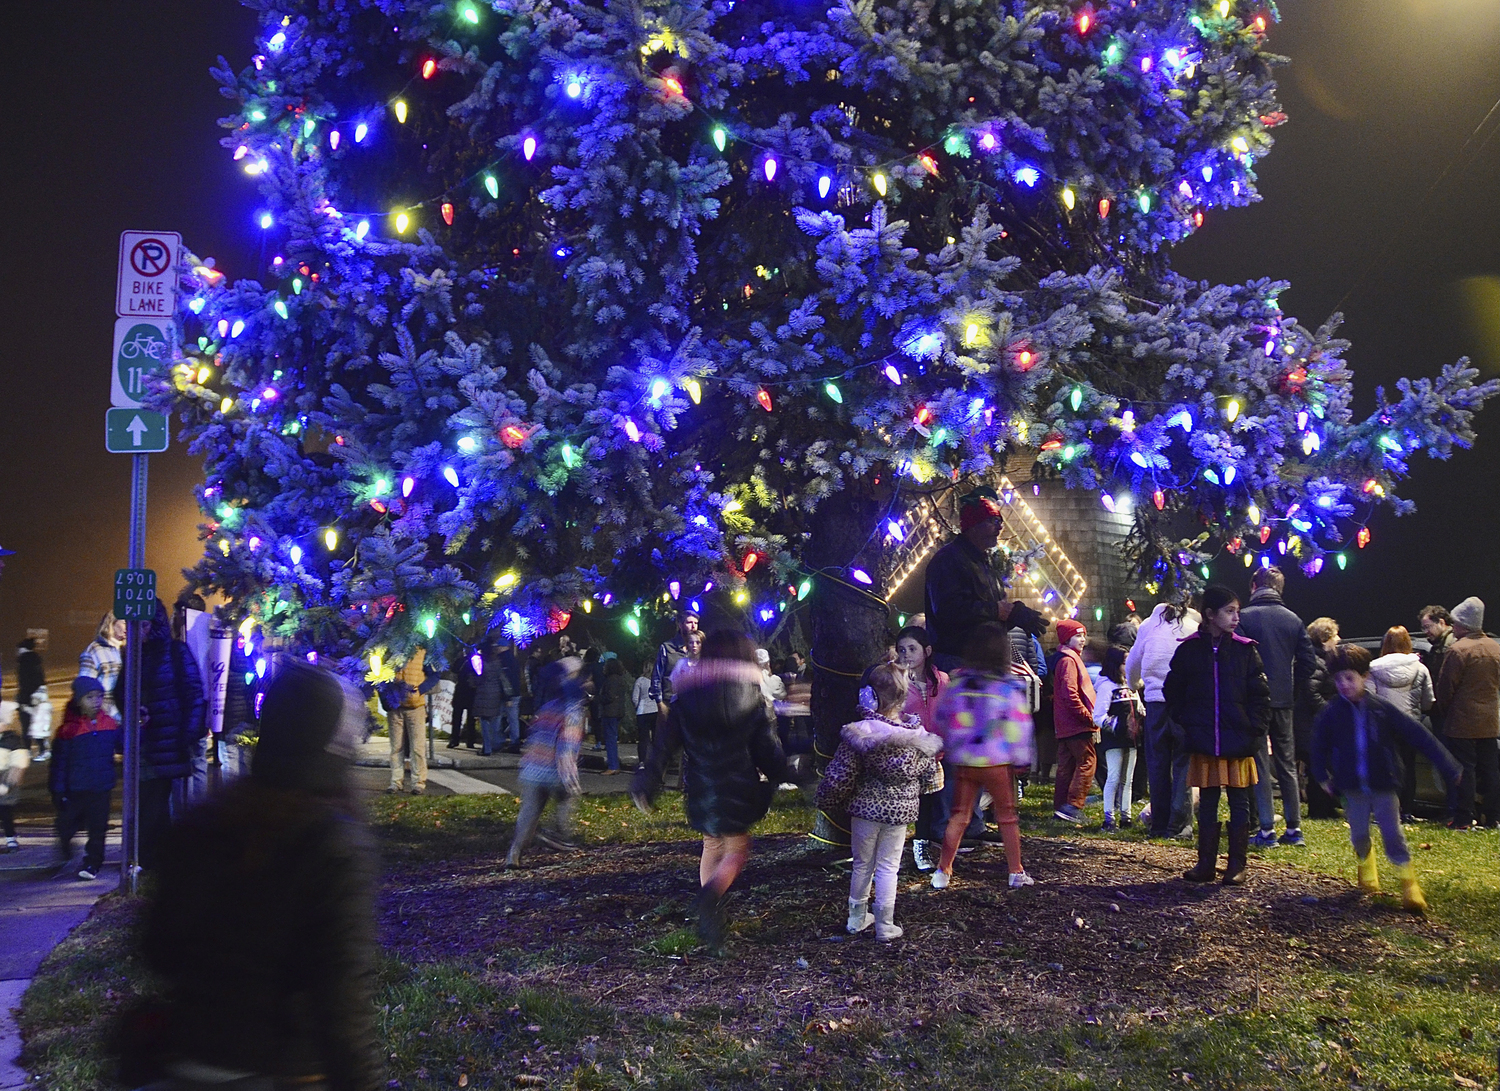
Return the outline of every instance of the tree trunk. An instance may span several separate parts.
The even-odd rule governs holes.
[[[885,506],[867,489],[848,488],[822,503],[812,520],[804,561],[811,570],[832,569],[828,577],[816,578],[811,605],[811,660],[814,668],[811,707],[814,731],[816,769],[821,772],[836,751],[842,726],[860,718],[858,695],[862,674],[881,656],[888,623],[888,610],[882,603],[882,539],[873,533]],[[819,811],[812,837],[831,846],[848,847],[850,840],[848,815],[844,812],[826,813]],[[851,581],[846,568],[856,566],[875,576],[875,584],[866,591]]]

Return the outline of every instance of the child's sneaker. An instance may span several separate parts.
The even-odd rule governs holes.
[[[1285,831],[1279,839],[1279,844],[1284,846],[1303,847],[1307,844],[1300,828],[1293,828]]]
[[[1083,821],[1083,812],[1078,808],[1070,804],[1066,804],[1054,811],[1054,818],[1073,825],[1081,825]]]
[[[1252,847],[1264,849],[1277,847],[1279,842],[1274,830],[1261,829],[1254,836],[1251,842]]]
[[[14,837],[10,837],[5,840],[4,850],[7,854],[20,851],[18,839]]]
[[[94,881],[97,877],[98,869],[89,865],[85,865],[77,874],[79,880],[84,881]]]
[[[1114,816],[1106,813],[1101,828],[1102,832],[1116,832],[1117,826]]]
[[[942,890],[948,888],[951,878],[951,873],[938,869],[934,869],[932,873],[931,884],[935,890]]]
[[[1025,872],[1012,873],[1009,877],[1009,887],[1012,889],[1019,889],[1028,886],[1035,885],[1035,880]]]
[[[932,855],[930,848],[931,843],[923,839],[915,839],[912,844],[913,860],[917,869],[922,872],[928,872],[934,869],[937,862]]]

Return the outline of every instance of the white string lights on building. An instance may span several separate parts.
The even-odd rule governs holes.
[[[1002,474],[993,483],[999,492],[1004,526],[1000,542],[1012,553],[1031,554],[1035,560],[1016,571],[1016,578],[1035,600],[1037,610],[1051,621],[1075,616],[1088,584],[1008,477]],[[887,597],[893,597],[911,576],[945,540],[945,527],[938,517],[939,503],[931,497],[923,496],[906,513],[903,532]]]

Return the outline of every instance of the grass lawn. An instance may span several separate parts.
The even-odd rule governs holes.
[[[1011,894],[998,846],[960,857],[952,888],[936,894],[916,872],[904,869],[897,918],[907,936],[889,946],[842,934],[848,868],[807,849],[811,814],[794,793],[784,793],[757,833],[756,852],[731,902],[732,938],[722,959],[699,953],[686,915],[696,879],[696,848],[673,795],[648,819],[621,796],[586,798],[578,810],[586,852],[538,855],[528,871],[497,872],[517,806],[512,797],[379,798],[371,809],[386,855],[382,1021],[393,1088],[986,1088],[1386,1088],[1394,1091],[1494,1087],[1500,1013],[1500,866],[1496,833],[1456,834],[1427,823],[1408,830],[1433,913],[1424,921],[1402,913],[1395,898],[1363,899],[1353,891],[1353,859],[1342,822],[1307,823],[1308,848],[1256,853],[1244,888],[1198,887],[1175,878],[1192,860],[1189,847],[1055,827],[1035,799],[1023,803],[1023,853],[1038,886]],[[65,1091],[105,1087],[100,1043],[111,1013],[149,985],[129,952],[137,905],[113,895],[44,964],[21,1009],[26,1064],[45,1088]]]

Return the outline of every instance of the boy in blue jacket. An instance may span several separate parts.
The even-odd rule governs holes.
[[[97,678],[81,676],[73,680],[72,695],[56,738],[48,781],[57,811],[56,830],[60,855],[65,864],[71,857],[72,838],[82,828],[87,830],[84,863],[78,874],[79,880],[94,881],[102,867],[111,796],[116,780],[115,754],[123,748],[123,736],[116,721],[101,709],[105,690]]]
[[[1371,818],[1379,825],[1386,854],[1401,881],[1404,907],[1417,913],[1428,908],[1415,874],[1400,822],[1399,788],[1404,777],[1400,743],[1422,750],[1449,785],[1456,784],[1462,775],[1461,766],[1421,724],[1365,688],[1372,658],[1366,649],[1344,644],[1331,653],[1327,666],[1341,698],[1328,704],[1313,726],[1310,775],[1332,795],[1342,794],[1351,840],[1358,862],[1358,881],[1361,892],[1379,893],[1378,871],[1373,855],[1369,829]]]

